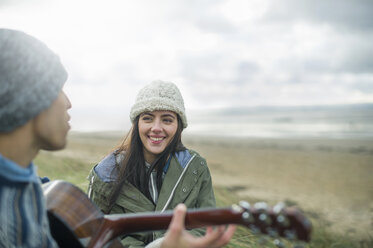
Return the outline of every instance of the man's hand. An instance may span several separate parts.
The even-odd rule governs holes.
[[[201,237],[195,237],[187,231],[185,229],[184,223],[186,212],[186,208],[184,204],[180,204],[175,208],[173,217],[163,241],[160,248],[219,248],[225,245],[229,242],[233,235],[236,228],[236,225],[230,225],[226,228],[225,226],[219,226],[215,228],[211,227],[208,227],[205,235]]]

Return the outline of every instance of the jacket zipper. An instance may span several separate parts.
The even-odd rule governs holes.
[[[153,195],[153,200],[156,204],[157,201],[158,196],[157,198],[156,193],[154,182],[153,175],[153,174],[150,175],[151,181],[151,183]]]

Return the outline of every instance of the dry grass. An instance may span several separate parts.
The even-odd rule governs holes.
[[[187,147],[197,151],[207,159],[211,172],[219,206],[227,206],[242,198],[251,202],[260,201],[265,201],[272,205],[282,200],[289,205],[296,205],[303,209],[315,225],[315,243],[311,247],[342,247],[352,247],[351,242],[355,242],[357,247],[368,247],[372,244],[373,230],[373,141],[369,140],[282,140],[260,139],[239,139],[185,136],[184,141]],[[69,145],[65,150],[57,152],[41,152],[35,161],[39,166],[39,174],[54,179],[62,179],[73,183],[85,190],[88,182],[85,178],[91,168],[118,144],[123,133],[106,133],[86,134],[72,133],[69,137]],[[257,247],[252,236],[248,235],[248,231],[240,229],[229,247]]]
[[[254,140],[248,139],[234,140],[218,138],[194,138],[187,139],[188,144],[206,157],[216,186],[235,187],[238,195],[242,197],[248,197],[255,200],[263,200],[273,204],[279,201],[290,202],[299,206],[303,209],[323,217],[328,224],[330,230],[355,236],[361,237],[369,235],[373,236],[373,141],[341,140]]]

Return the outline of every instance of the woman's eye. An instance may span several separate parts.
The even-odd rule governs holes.
[[[151,121],[152,118],[148,116],[145,116],[141,118],[143,119],[141,120],[146,121]]]
[[[171,119],[167,119],[169,118],[162,120],[166,123],[172,123],[174,121]]]

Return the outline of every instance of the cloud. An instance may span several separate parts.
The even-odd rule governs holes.
[[[363,73],[368,73],[373,74],[373,47],[371,43],[373,38],[373,34],[369,36],[356,42],[349,47],[345,49],[345,53],[338,66],[338,70],[341,72],[349,72],[358,74]]]
[[[277,0],[191,0],[177,1],[167,0],[153,1],[141,0],[135,1],[53,0],[28,1],[22,1],[17,5],[12,1],[0,1],[0,6],[13,6],[0,9],[0,25],[23,29],[43,40],[60,55],[69,72],[69,81],[66,86],[73,103],[76,116],[80,111],[83,120],[93,113],[87,110],[91,107],[101,113],[110,107],[110,114],[125,111],[120,106],[131,106],[138,90],[150,81],[158,79],[172,81],[179,85],[188,109],[267,105],[307,105],[373,102],[372,86],[373,82],[372,21],[372,1],[346,0],[335,1]]]
[[[373,95],[373,86],[372,82],[373,78],[371,77],[369,78],[363,78],[357,82],[353,84],[351,84],[347,87],[350,88],[352,90],[356,90],[360,92],[365,92],[371,95]]]
[[[320,25],[325,24],[331,25],[339,29],[347,31],[354,31],[358,30],[371,32],[373,27],[373,20],[372,16],[373,8],[373,2],[370,0],[320,0],[316,1],[300,0],[289,0],[281,1],[271,0],[269,10],[265,18],[267,18],[271,21],[295,21],[308,21],[316,23]]]
[[[232,82],[233,83],[239,85],[246,84],[250,84],[254,79],[255,81],[255,75],[256,75],[261,72],[260,71],[260,67],[257,63],[250,61],[242,61],[237,64],[236,69],[236,73],[235,77]]]

